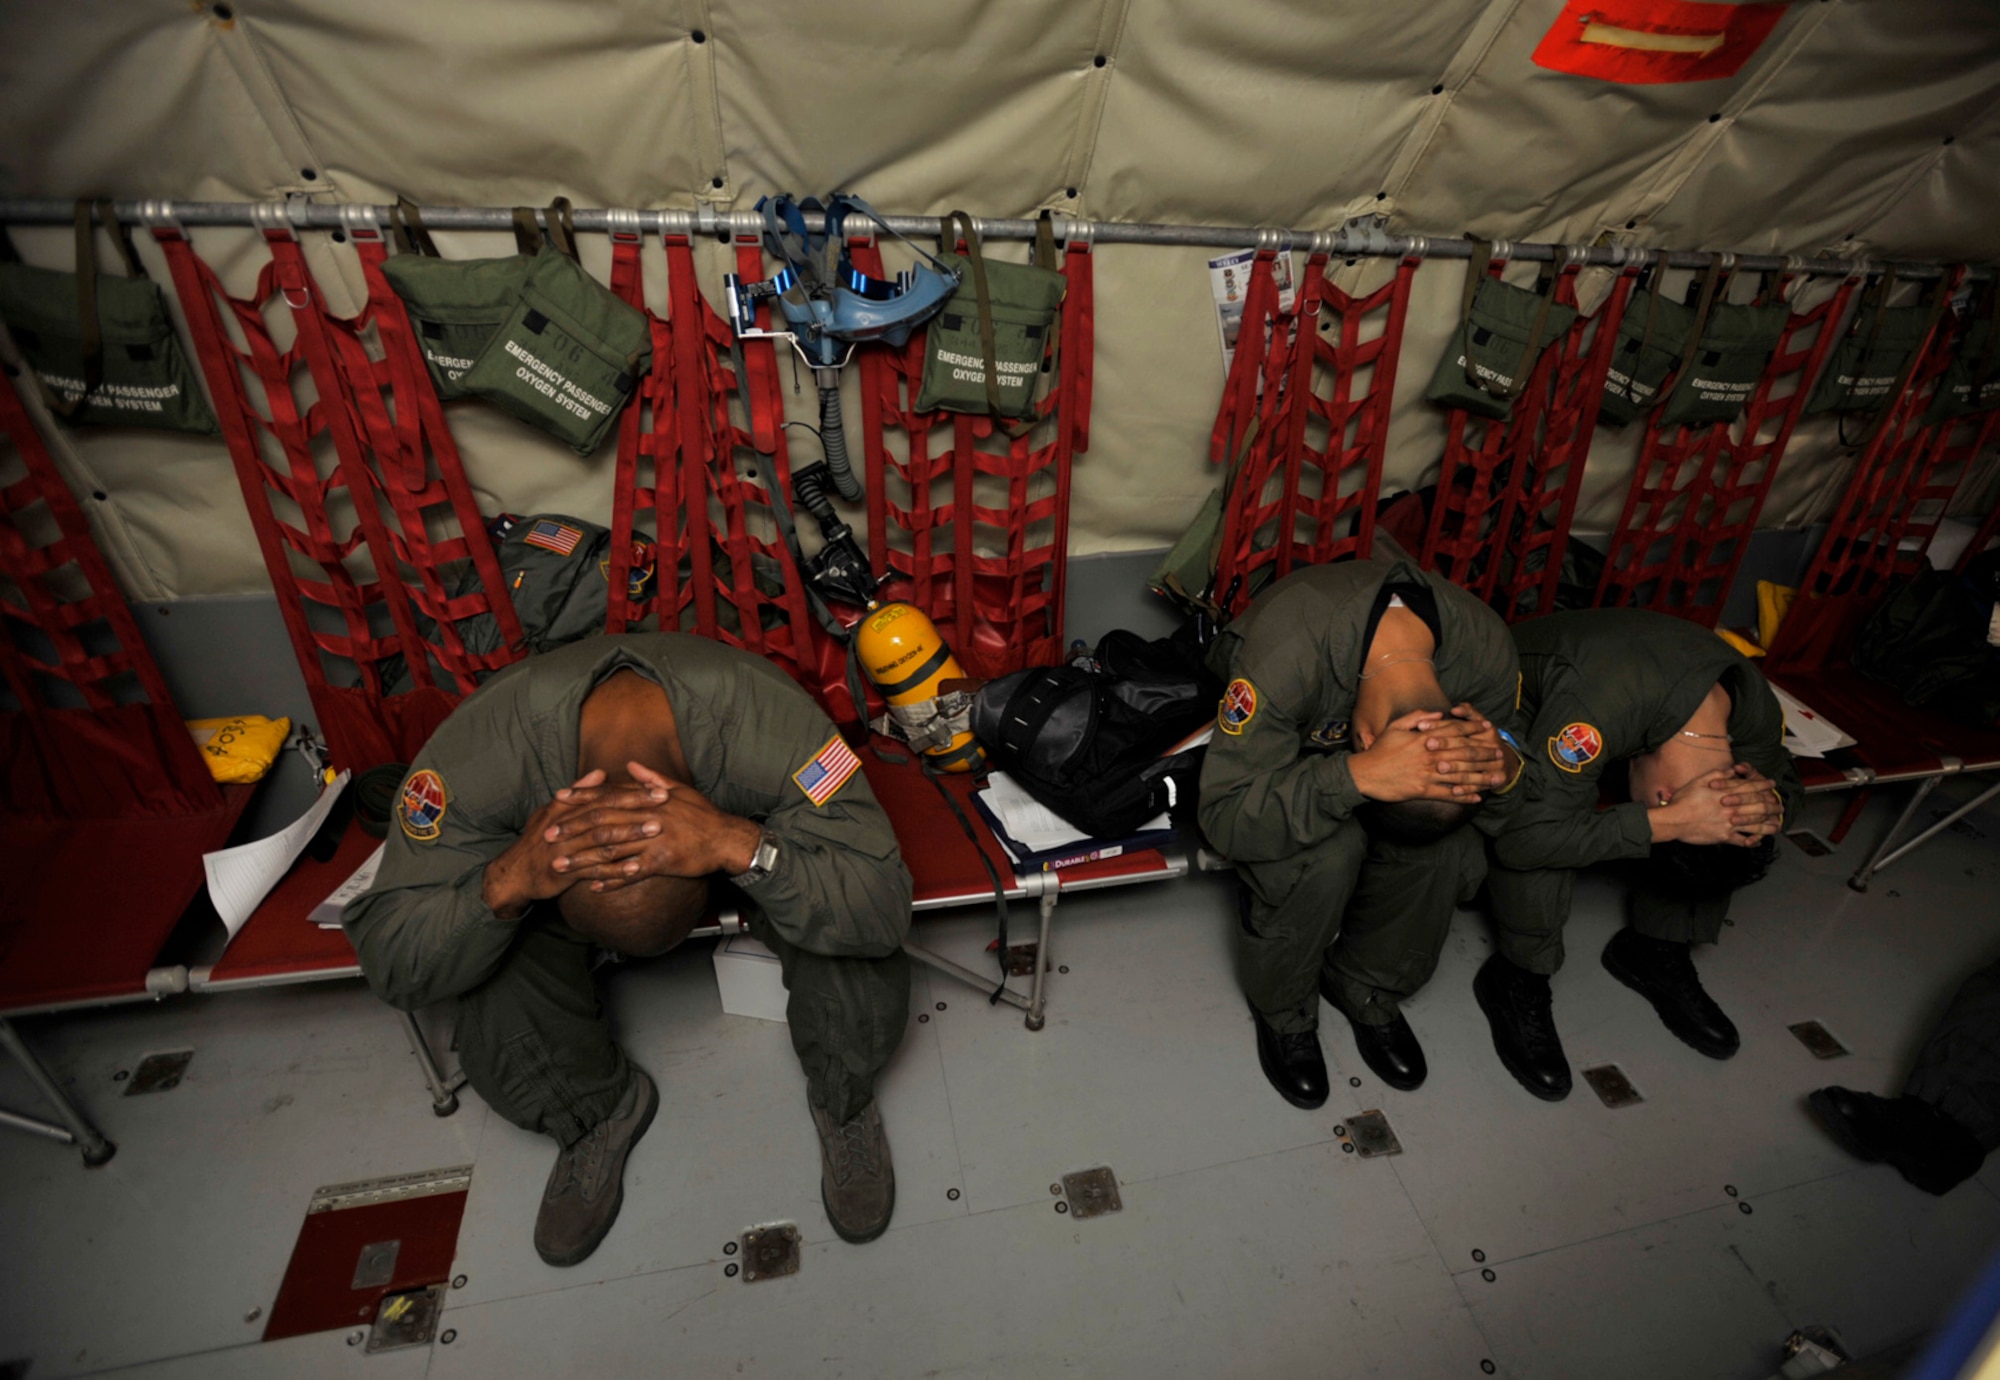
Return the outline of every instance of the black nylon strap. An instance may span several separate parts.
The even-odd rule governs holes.
[[[903,678],[891,683],[876,681],[876,687],[885,697],[899,693],[920,683],[940,668],[952,654],[949,647],[940,642],[938,648],[913,671]]]

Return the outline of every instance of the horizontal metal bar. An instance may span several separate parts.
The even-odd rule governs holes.
[[[902,948],[910,956],[991,996],[997,980],[993,975],[975,972],[924,947],[906,940]],[[1025,1011],[1030,1009],[1030,999],[1021,995],[1012,988],[1001,985],[998,995],[999,1000]]]
[[[1220,249],[1305,249],[1343,258],[1373,257],[1467,259],[1474,253],[1472,241],[1458,236],[1389,234],[1376,220],[1356,221],[1333,230],[1093,221],[1058,214],[1052,217],[1057,238],[1101,244],[1163,245]],[[1670,268],[1702,269],[1713,263],[1717,251],[1648,249],[1616,245],[1570,246],[1533,242],[1506,242],[1508,259],[1549,263],[1566,254],[1570,262],[1615,267],[1664,259]],[[685,236],[756,237],[763,229],[762,216],[752,211],[726,212],[705,205],[695,210],[619,211],[620,228],[629,228],[635,215],[642,234]],[[113,202],[117,219],[131,223],[173,222],[185,227],[252,226],[256,202],[122,201]],[[1735,267],[1754,272],[1785,271],[1831,277],[1878,273],[1893,261],[1741,253],[1724,256]],[[283,203],[283,219],[297,230],[352,230],[355,215],[386,228],[388,207],[346,205],[297,196]],[[513,209],[502,207],[422,207],[421,218],[430,229],[506,231],[513,227]],[[75,203],[57,198],[0,198],[0,225],[69,224]],[[984,239],[1032,240],[1039,224],[1034,218],[973,218]],[[897,235],[933,239],[940,230],[940,218],[897,215],[882,218]],[[613,210],[577,207],[572,213],[576,230],[601,233],[611,230]],[[1934,262],[1895,260],[1897,276],[1909,279],[1938,278],[1946,266]],[[1991,277],[1995,271],[1991,265],[1974,269],[1971,277]]]
[[[205,994],[291,986],[322,981],[356,978],[362,975],[358,963],[338,966],[261,974],[239,978],[213,979],[211,967],[198,967],[190,970],[188,991]]]

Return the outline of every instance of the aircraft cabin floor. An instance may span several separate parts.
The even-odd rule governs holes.
[[[624,1216],[596,1256],[568,1271],[541,1265],[528,1234],[553,1147],[495,1118],[469,1090],[456,1116],[435,1118],[398,1024],[358,982],[197,998],[22,1022],[21,1031],[121,1148],[108,1167],[85,1171],[74,1151],[22,1135],[0,1135],[0,1376],[480,1376],[1482,1376],[1762,1380],[1795,1326],[1828,1324],[1864,1357],[1926,1330],[2000,1243],[2000,1162],[1940,1200],[1844,1155],[1808,1119],[1801,1098],[1826,1082],[1895,1092],[1923,1034],[1962,977],[2000,952],[2000,812],[1984,810],[1854,894],[1843,882],[1903,800],[1891,790],[1831,858],[1783,845],[1772,877],[1740,898],[1722,944],[1696,955],[1707,984],[1744,1031],[1740,1055],[1716,1064],[1683,1047],[1596,960],[1619,917],[1618,888],[1598,878],[1581,885],[1555,1010],[1574,1068],[1617,1063],[1645,1101],[1610,1111],[1582,1083],[1564,1104],[1536,1102],[1501,1070],[1468,984],[1490,947],[1479,915],[1461,913],[1433,984],[1408,1006],[1433,1071],[1417,1094],[1388,1091],[1358,1061],[1344,1020],[1322,1013],[1335,1095],[1320,1112],[1291,1109],[1263,1082],[1230,959],[1233,883],[1221,877],[1068,898],[1057,911],[1050,1020],[1039,1034],[957,982],[919,974],[908,1036],[880,1092],[900,1180],[893,1229],[866,1248],[834,1239],[817,1200],[817,1158],[800,1075],[782,1025],[721,1015],[707,943],[610,973],[606,989],[630,1052],[660,1083],[662,1113],[628,1165]],[[441,1326],[451,1341],[369,1356],[343,1330],[258,1343],[315,1187],[466,1162],[475,1166]],[[797,1276],[746,1284],[723,1249],[748,1225],[795,1221],[805,1242]],[[1102,1164],[1115,1170],[1123,1211],[1083,1221],[1054,1210],[1061,1175]],[[177,1089],[127,1098],[116,1078],[149,1050],[195,1050]],[[1375,1159],[1344,1151],[1335,1129],[1365,1109],[1384,1111],[1404,1153]],[[919,921],[927,943],[971,963],[989,937],[990,914]],[[1821,1021],[1852,1053],[1821,1063],[1786,1028]],[[34,1104],[11,1064],[0,1075],[0,1106]],[[1820,800],[1807,819],[1824,829],[1837,804]],[[1933,797],[1938,809],[1970,793],[1958,782]]]

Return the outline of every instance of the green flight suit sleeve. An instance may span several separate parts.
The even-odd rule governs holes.
[[[753,816],[778,839],[778,861],[771,875],[744,888],[745,894],[786,940],[811,953],[828,956],[878,957],[898,951],[909,929],[913,888],[892,827],[853,755],[824,714],[794,685],[759,679],[746,685],[739,703],[731,707],[741,728],[727,762],[729,779],[777,802],[767,813]],[[851,773],[818,805],[808,793],[816,763]]]
[[[1330,837],[1364,800],[1352,782],[1347,753],[1303,754],[1300,746],[1321,677],[1327,673],[1321,641],[1283,619],[1267,617],[1237,651],[1215,731],[1205,757],[1200,784],[1199,822],[1210,843],[1235,862],[1266,862],[1287,858]]]
[[[507,751],[506,744],[524,742],[525,726],[512,723],[518,698],[502,693],[491,699],[471,699],[447,720],[419,754],[405,778],[406,790],[428,772],[442,789],[444,804],[432,838],[413,836],[400,800],[389,827],[382,861],[372,888],[349,905],[342,920],[371,988],[390,1005],[412,1010],[467,992],[491,976],[507,953],[523,920],[497,918],[481,898],[485,867],[515,843],[545,794],[523,752]],[[428,832],[420,820],[416,834]]]
[[[1604,811],[1598,808],[1601,775],[1611,758],[1603,746],[1601,726],[1607,721],[1574,689],[1572,672],[1564,668],[1557,683],[1546,687],[1541,705],[1522,742],[1528,753],[1524,777],[1513,793],[1520,797],[1493,843],[1495,857],[1502,866],[1517,870],[1577,869],[1608,860],[1644,857],[1651,852],[1652,834],[1644,805],[1629,801]],[[1573,762],[1564,758],[1559,743],[1562,733],[1572,725],[1583,725],[1597,733],[1597,750],[1586,758],[1572,749]]]

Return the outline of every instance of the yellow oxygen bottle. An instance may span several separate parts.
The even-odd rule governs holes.
[[[855,647],[863,670],[891,707],[914,706],[937,698],[940,683],[963,679],[966,674],[930,618],[914,605],[898,601],[873,606],[854,631]],[[982,748],[970,731],[961,731],[945,742],[922,750],[932,769],[960,774],[978,769],[985,762]]]

